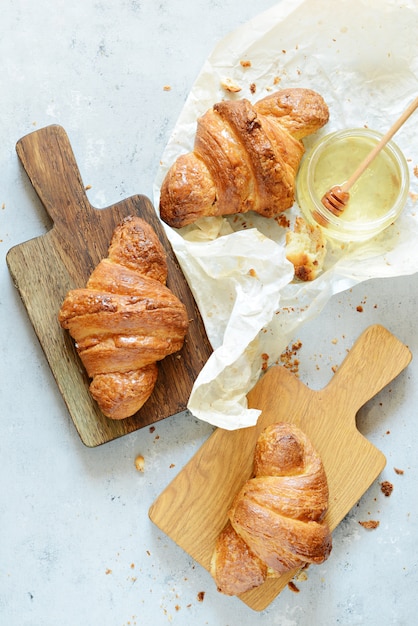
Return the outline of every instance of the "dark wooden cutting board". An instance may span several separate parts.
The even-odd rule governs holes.
[[[18,141],[16,147],[17,153],[31,182],[53,223],[53,227],[46,234],[13,247],[7,254],[7,264],[77,430],[83,442],[91,448],[173,415],[185,409],[195,379],[212,352],[199,311],[169,243],[162,225],[151,202],[144,195],[136,195],[104,209],[97,209],[90,204],[67,134],[61,126],[52,125],[29,134]],[[167,253],[169,287],[185,305],[189,314],[190,326],[182,351],[159,362],[159,376],[153,394],[137,414],[124,420],[110,420],[101,413],[88,391],[89,381],[68,333],[62,330],[57,319],[58,312],[68,290],[83,286],[98,262],[106,256],[113,230],[120,221],[128,215],[138,215],[147,221],[155,230]]]
[[[317,391],[309,389],[297,377],[282,366],[272,366],[248,394],[248,406],[262,410],[256,426],[232,431],[217,429],[150,507],[149,515],[152,521],[205,568],[209,570],[211,558],[217,537],[227,521],[227,513],[233,499],[245,481],[251,476],[255,443],[260,433],[267,425],[281,421],[294,423],[305,432],[322,458],[329,485],[329,505],[327,517],[330,528],[334,529],[365,492],[385,466],[386,460],[383,454],[357,430],[356,415],[359,409],[402,371],[412,359],[408,348],[382,326],[376,325],[368,328],[356,342],[330,382],[324,389]],[[254,610],[264,610],[298,571],[294,570],[276,579],[269,579],[261,586],[240,596],[241,600]]]

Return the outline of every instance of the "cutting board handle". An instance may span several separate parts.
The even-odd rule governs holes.
[[[44,207],[58,229],[63,231],[67,231],[67,225],[74,222],[68,218],[68,213],[75,214],[76,223],[84,223],[87,217],[93,209],[88,200],[80,173],[67,135],[64,129],[58,125],[50,125],[24,136],[16,143],[16,151],[28,176]]]
[[[412,354],[408,348],[383,326],[376,324],[367,328],[353,345],[344,361],[338,369],[328,385],[324,388],[323,393],[333,395],[334,402],[339,404],[339,409],[346,408],[351,412],[356,412],[368,401],[399,375],[411,360]]]

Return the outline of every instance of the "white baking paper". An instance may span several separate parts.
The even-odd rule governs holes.
[[[418,194],[418,112],[396,135],[395,140],[406,156],[410,167],[411,188],[406,208],[396,223],[379,236],[363,244],[329,244],[323,273],[311,283],[293,282],[293,267],[284,256],[285,230],[276,221],[249,214],[228,218],[207,218],[179,231],[166,227],[167,234],[199,307],[214,351],[195,382],[188,404],[189,410],[198,418],[225,429],[233,429],[254,425],[260,412],[247,407],[246,395],[262,373],[262,368],[275,362],[304,322],[318,315],[331,296],[367,279],[416,273],[418,269],[418,219],[416,214]],[[256,101],[278,89],[298,86],[314,89],[323,96],[330,109],[330,121],[318,134],[303,141],[307,149],[322,135],[341,128],[367,126],[384,133],[418,93],[418,9],[416,1],[384,0],[340,0],[337,4],[325,0],[283,0],[270,10],[258,16],[222,40],[207,60],[195,82],[163,155],[154,190],[154,204],[159,207],[159,191],[164,175],[179,154],[192,150],[197,118],[215,103],[226,98],[246,98]],[[238,94],[227,93],[220,85],[228,78],[243,87]],[[287,214],[292,221],[299,212],[296,204]],[[239,62],[250,61],[249,68]]]

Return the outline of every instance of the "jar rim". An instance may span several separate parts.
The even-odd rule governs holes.
[[[389,155],[399,177],[399,191],[396,200],[389,211],[384,215],[372,219],[350,223],[331,212],[325,207],[313,187],[313,175],[319,159],[325,149],[333,143],[347,139],[362,138],[366,137],[379,142],[384,134],[371,129],[359,127],[334,131],[324,136],[315,143],[306,158],[306,183],[309,195],[319,220],[312,218],[327,231],[332,230],[350,236],[358,235],[360,230],[364,233],[364,237],[372,236],[382,230],[398,217],[405,204],[409,188],[409,169],[404,155],[393,139],[388,142],[382,151]],[[337,183],[342,185],[344,180]]]

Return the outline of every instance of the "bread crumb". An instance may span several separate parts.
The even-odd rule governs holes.
[[[296,279],[303,281],[311,281],[315,279],[322,269],[326,253],[326,248],[325,239],[321,228],[307,224],[303,218],[297,217],[295,221],[294,230],[289,230],[286,234],[286,257],[294,266]]]
[[[366,521],[359,521],[359,524],[363,527],[367,529],[375,529],[379,526],[380,522],[376,520],[368,520]]]
[[[90,190],[92,187],[90,184],[85,186],[85,190]]]
[[[135,466],[138,472],[144,472],[145,462],[144,457],[141,455],[137,455],[137,456],[135,459]]]
[[[241,60],[240,63],[241,66],[245,68],[247,68],[251,67],[251,61],[247,60]]]
[[[302,346],[302,342],[300,340],[296,340],[291,346],[287,347],[285,351],[283,351],[279,358],[283,366],[290,370],[293,374],[298,374],[299,370],[299,359],[295,357]]]
[[[237,93],[241,91],[242,87],[240,86],[234,81],[230,78],[224,78],[221,82],[221,87],[226,91],[233,93]]]
[[[256,85],[255,83],[251,83],[249,89],[251,94],[255,94],[256,92]]]
[[[269,355],[265,353],[261,354],[262,363],[261,368],[262,371],[266,371],[268,367],[268,363]]]
[[[169,85],[164,85],[163,88],[164,91],[171,91],[171,86]]]
[[[293,581],[290,581],[288,584],[288,588],[295,593],[299,593],[300,591],[298,587],[297,587]]]
[[[278,225],[282,227],[283,228],[289,228],[290,226],[290,222],[288,218],[285,214],[286,213],[280,213],[279,215],[274,218]]]
[[[388,481],[383,481],[381,484],[381,490],[383,494],[387,497],[389,497],[391,494],[393,490],[393,484]]]
[[[200,591],[199,593],[198,591],[197,598],[199,602],[203,602],[205,596],[205,592],[204,591]]]
[[[395,473],[399,475],[403,475],[404,474],[404,470],[400,469],[395,467],[394,469]]]
[[[418,165],[416,165],[413,170],[414,175],[417,177],[418,177]]]
[[[363,312],[364,308],[363,310],[363,306],[359,305],[356,307],[356,311],[359,312]]]

